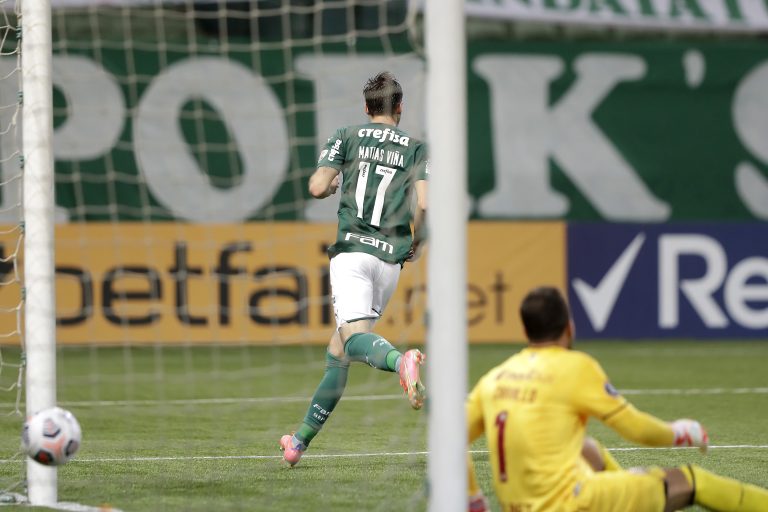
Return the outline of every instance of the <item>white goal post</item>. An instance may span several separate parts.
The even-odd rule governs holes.
[[[463,0],[426,0],[425,37],[427,61],[426,110],[427,114],[427,134],[430,150],[430,167],[435,170],[430,176],[428,225],[430,233],[428,268],[428,309],[427,344],[429,359],[428,386],[430,394],[428,429],[428,452],[429,512],[463,511],[467,508],[466,429],[464,398],[467,393],[467,365],[466,264],[467,175],[466,122],[466,44]]]
[[[52,32],[50,0],[22,0],[21,14],[22,46],[22,80],[23,102],[22,110],[23,164],[24,273],[24,347],[26,355],[26,411],[28,415],[56,404],[56,365],[54,265],[54,186],[52,140],[53,121],[52,106]],[[27,459],[28,500],[33,505],[53,505],[57,503],[57,471],[55,467],[48,467]]]

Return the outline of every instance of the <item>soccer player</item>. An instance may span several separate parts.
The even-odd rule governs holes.
[[[483,376],[468,397],[467,410],[470,443],[485,432],[489,448],[495,491],[504,511],[527,512],[550,511],[641,511],[657,512],[678,510],[695,503],[714,511],[768,511],[768,491],[745,483],[715,475],[696,465],[668,468],[653,467],[640,470],[609,470],[618,466],[600,468],[600,462],[589,464],[585,442],[585,427],[589,417],[596,418],[630,441],[649,446],[694,446],[706,451],[708,436],[697,420],[681,419],[668,423],[637,409],[618,393],[597,361],[585,353],[572,350],[574,329],[566,301],[556,288],[542,287],[530,291],[521,304],[520,314],[529,343],[527,347]],[[485,507],[470,464],[470,511],[484,511]]]
[[[381,336],[372,332],[375,323],[381,316],[396,287],[402,265],[417,258],[424,240],[428,165],[426,145],[398,128],[402,110],[403,89],[391,73],[383,72],[367,80],[363,92],[369,123],[339,128],[322,148],[316,169],[309,181],[309,193],[320,200],[333,194],[341,187],[337,240],[328,250],[330,258],[330,278],[337,329],[331,337],[326,354],[326,369],[303,420],[296,433],[282,436],[280,443],[284,460],[292,466],[296,464],[325,423],[343,394],[351,361],[360,361],[380,370],[398,373],[412,408],[421,409],[425,396],[425,389],[421,382],[419,368],[425,356],[415,348],[402,354]],[[412,199],[415,194],[415,205],[412,210]]]

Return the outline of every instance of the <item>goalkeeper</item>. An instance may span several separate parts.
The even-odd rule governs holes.
[[[526,348],[486,374],[470,393],[467,403],[468,426],[470,443],[485,433],[489,448],[495,491],[504,511],[536,512],[541,511],[642,511],[657,512],[679,510],[695,503],[715,511],[768,512],[768,491],[748,484],[715,475],[695,465],[623,471],[602,447],[588,451],[589,440],[584,438],[588,417],[595,417],[630,441],[649,446],[694,446],[706,451],[708,441],[707,434],[698,421],[683,419],[668,423],[638,410],[617,392],[598,363],[587,354],[571,350],[574,330],[566,301],[556,288],[542,287],[529,292],[521,304],[520,313],[529,343]],[[470,511],[486,511],[486,503],[477,485],[470,460]],[[585,455],[592,451],[592,460]]]
[[[325,423],[343,394],[351,361],[364,362],[377,369],[398,374],[413,409],[421,409],[425,396],[419,369],[425,357],[417,348],[401,353],[382,337],[372,332],[374,324],[381,316],[396,287],[402,265],[418,256],[424,237],[423,229],[426,209],[426,182],[428,171],[426,146],[397,127],[401,118],[403,93],[400,85],[390,73],[382,72],[368,80],[363,92],[369,123],[337,129],[321,151],[317,169],[310,178],[309,191],[313,197],[321,199],[336,193],[342,176],[337,240],[329,249],[332,296],[337,328],[328,345],[325,372],[311,401],[304,419],[295,434],[282,436],[280,444],[285,462],[295,465]],[[415,209],[410,208],[415,195]]]

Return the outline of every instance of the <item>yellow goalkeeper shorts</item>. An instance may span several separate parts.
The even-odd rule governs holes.
[[[599,472],[587,476],[575,490],[573,497],[566,509],[571,512],[663,512],[666,500],[663,471],[656,469],[646,473],[636,473],[625,471],[617,471]]]

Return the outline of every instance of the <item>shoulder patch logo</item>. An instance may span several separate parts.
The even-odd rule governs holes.
[[[328,153],[328,150],[323,150],[320,154],[319,158],[318,159],[318,163],[322,161]]]
[[[609,382],[607,380],[604,385],[604,388],[607,394],[614,397],[618,396],[619,394],[618,390]]]

